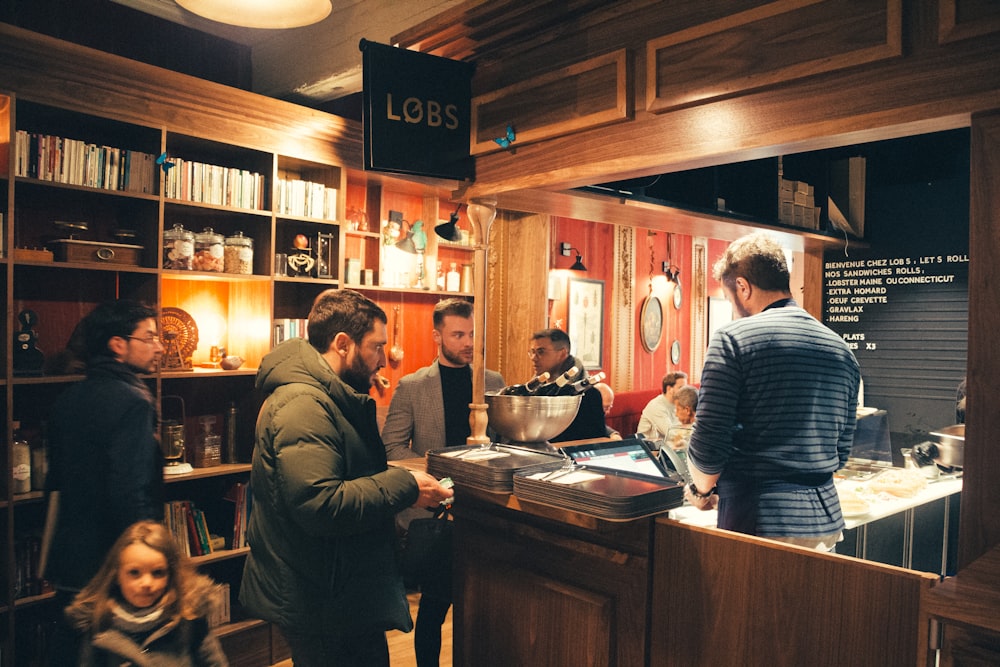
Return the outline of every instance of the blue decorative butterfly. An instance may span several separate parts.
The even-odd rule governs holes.
[[[508,148],[517,139],[513,128],[511,124],[506,125],[506,136],[493,139],[501,148]]]
[[[169,161],[167,152],[165,151],[159,155],[156,159],[156,163],[161,166],[161,167],[165,175],[170,169],[176,165],[174,163]]]

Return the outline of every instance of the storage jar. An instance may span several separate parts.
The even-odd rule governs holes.
[[[226,237],[224,251],[224,269],[226,273],[243,274],[253,274],[253,238],[244,236],[242,232],[237,232],[232,236]]]
[[[202,232],[195,235],[195,251],[193,261],[193,269],[199,271],[222,272],[224,268],[224,236],[220,233],[215,232],[212,228],[205,228]]]
[[[163,269],[192,270],[195,246],[194,241],[194,233],[185,229],[181,224],[175,224],[172,229],[164,231]]]

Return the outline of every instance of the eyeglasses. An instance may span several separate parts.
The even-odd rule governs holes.
[[[549,348],[536,348],[528,350],[528,357],[541,357],[545,355],[552,350]]]
[[[146,337],[126,336],[130,339],[139,341],[144,343],[148,345],[162,345],[162,342],[159,336],[155,336]]]

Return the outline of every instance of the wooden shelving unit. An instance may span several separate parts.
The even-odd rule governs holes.
[[[56,613],[49,593],[36,593],[37,575],[31,569],[31,552],[41,533],[46,505],[43,491],[13,495],[11,480],[11,420],[18,419],[34,444],[40,441],[47,408],[63,389],[84,377],[77,371],[54,364],[79,319],[102,301],[125,297],[188,312],[198,325],[199,343],[191,354],[192,368],[164,370],[144,378],[157,398],[182,398],[187,442],[195,442],[199,417],[216,416],[214,432],[227,438],[225,414],[232,403],[241,411],[236,437],[239,460],[166,478],[167,500],[189,499],[204,510],[210,531],[227,539],[227,549],[194,558],[199,567],[231,588],[232,622],[218,631],[234,665],[269,665],[288,657],[284,641],[267,623],[245,617],[236,602],[246,548],[229,549],[233,529],[231,503],[224,498],[230,485],[249,479],[256,369],[272,344],[272,324],[277,318],[304,317],[318,292],[343,286],[347,252],[357,240],[373,248],[367,265],[376,277],[383,273],[378,220],[392,207],[405,206],[407,216],[427,217],[429,267],[440,256],[471,263],[471,248],[438,247],[433,239],[438,210],[454,185],[369,177],[361,171],[360,126],[323,113],[150,67],[3,25],[3,41],[26,58],[27,71],[0,65],[0,295],[8,315],[0,320],[0,408],[7,424],[0,448],[0,649],[3,664],[28,664],[44,653],[44,638]],[[56,170],[53,177],[22,169],[18,132],[75,140],[171,161],[176,158],[257,175],[261,184],[255,205],[213,203],[166,195],[166,166],[157,163],[145,177],[153,179],[148,193],[77,184]],[[164,232],[177,224],[196,234],[208,227],[227,237],[240,231],[253,240],[252,273],[244,274],[164,269]],[[45,250],[64,235],[54,221],[86,221],[79,239],[110,243],[120,229],[129,229],[140,248],[137,263],[57,261],[33,250]],[[23,310],[37,313],[37,346],[45,355],[45,368],[24,375],[15,362],[12,343]],[[298,250],[296,240],[304,238],[315,261],[319,233],[329,241],[326,270],[286,276],[276,275],[275,254]],[[286,196],[300,185],[279,185],[279,181],[300,180],[323,192],[323,206],[289,208]],[[372,209],[372,233],[348,230],[347,196]],[[374,277],[369,289],[376,300],[428,295],[420,304],[433,304],[435,294],[406,287],[382,287]],[[244,360],[237,370],[206,367],[213,344]],[[49,170],[61,164],[58,139],[51,144]],[[89,83],[81,87],[65,83],[80,80]],[[113,84],[105,75],[116,71]]]

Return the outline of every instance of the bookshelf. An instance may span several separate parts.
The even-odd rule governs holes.
[[[189,501],[204,513],[209,532],[225,538],[225,548],[194,557],[199,568],[230,587],[231,620],[217,630],[233,665],[270,665],[287,657],[287,648],[274,627],[241,613],[237,594],[247,547],[233,544],[233,507],[226,497],[234,485],[249,480],[253,422],[259,404],[253,389],[257,366],[272,345],[273,323],[282,318],[303,318],[319,291],[344,286],[348,258],[360,256],[372,274],[372,285],[350,285],[366,291],[387,310],[405,296],[414,315],[425,316],[442,292],[379,283],[387,272],[379,225],[391,210],[401,210],[408,220],[426,220],[425,266],[432,270],[437,261],[472,263],[471,246],[437,244],[432,227],[454,209],[447,199],[455,184],[371,176],[361,170],[361,126],[331,115],[151,67],[0,24],[0,42],[21,56],[0,61],[0,295],[7,315],[0,319],[0,405],[7,427],[0,435],[0,651],[3,664],[31,664],[44,658],[45,637],[58,610],[30,567],[44,521],[46,501],[42,490],[13,494],[11,420],[20,420],[33,445],[41,444],[47,407],[69,385],[83,378],[81,369],[61,365],[59,354],[80,318],[105,299],[134,298],[156,306],[162,312],[161,332],[183,312],[196,324],[197,342],[184,346],[181,367],[165,367],[144,379],[167,413],[181,397],[186,443],[194,443],[200,418],[213,416],[225,450],[228,410],[235,405],[239,418],[233,430],[236,460],[166,478],[167,501]],[[178,226],[197,235],[207,228],[227,238],[240,235],[252,240],[252,256],[245,256],[245,273],[170,268],[166,232]],[[14,352],[21,311],[35,312],[36,346],[44,355],[44,366],[26,370]],[[309,269],[292,271],[275,256],[298,253],[313,259]],[[237,369],[223,370],[212,350],[221,348],[243,360]],[[92,244],[95,253],[61,254],[56,249]],[[370,232],[353,225],[360,210],[370,212]],[[195,330],[183,320],[177,340],[186,342]],[[129,258],[118,251],[132,245]],[[44,135],[47,151],[37,148]]]

